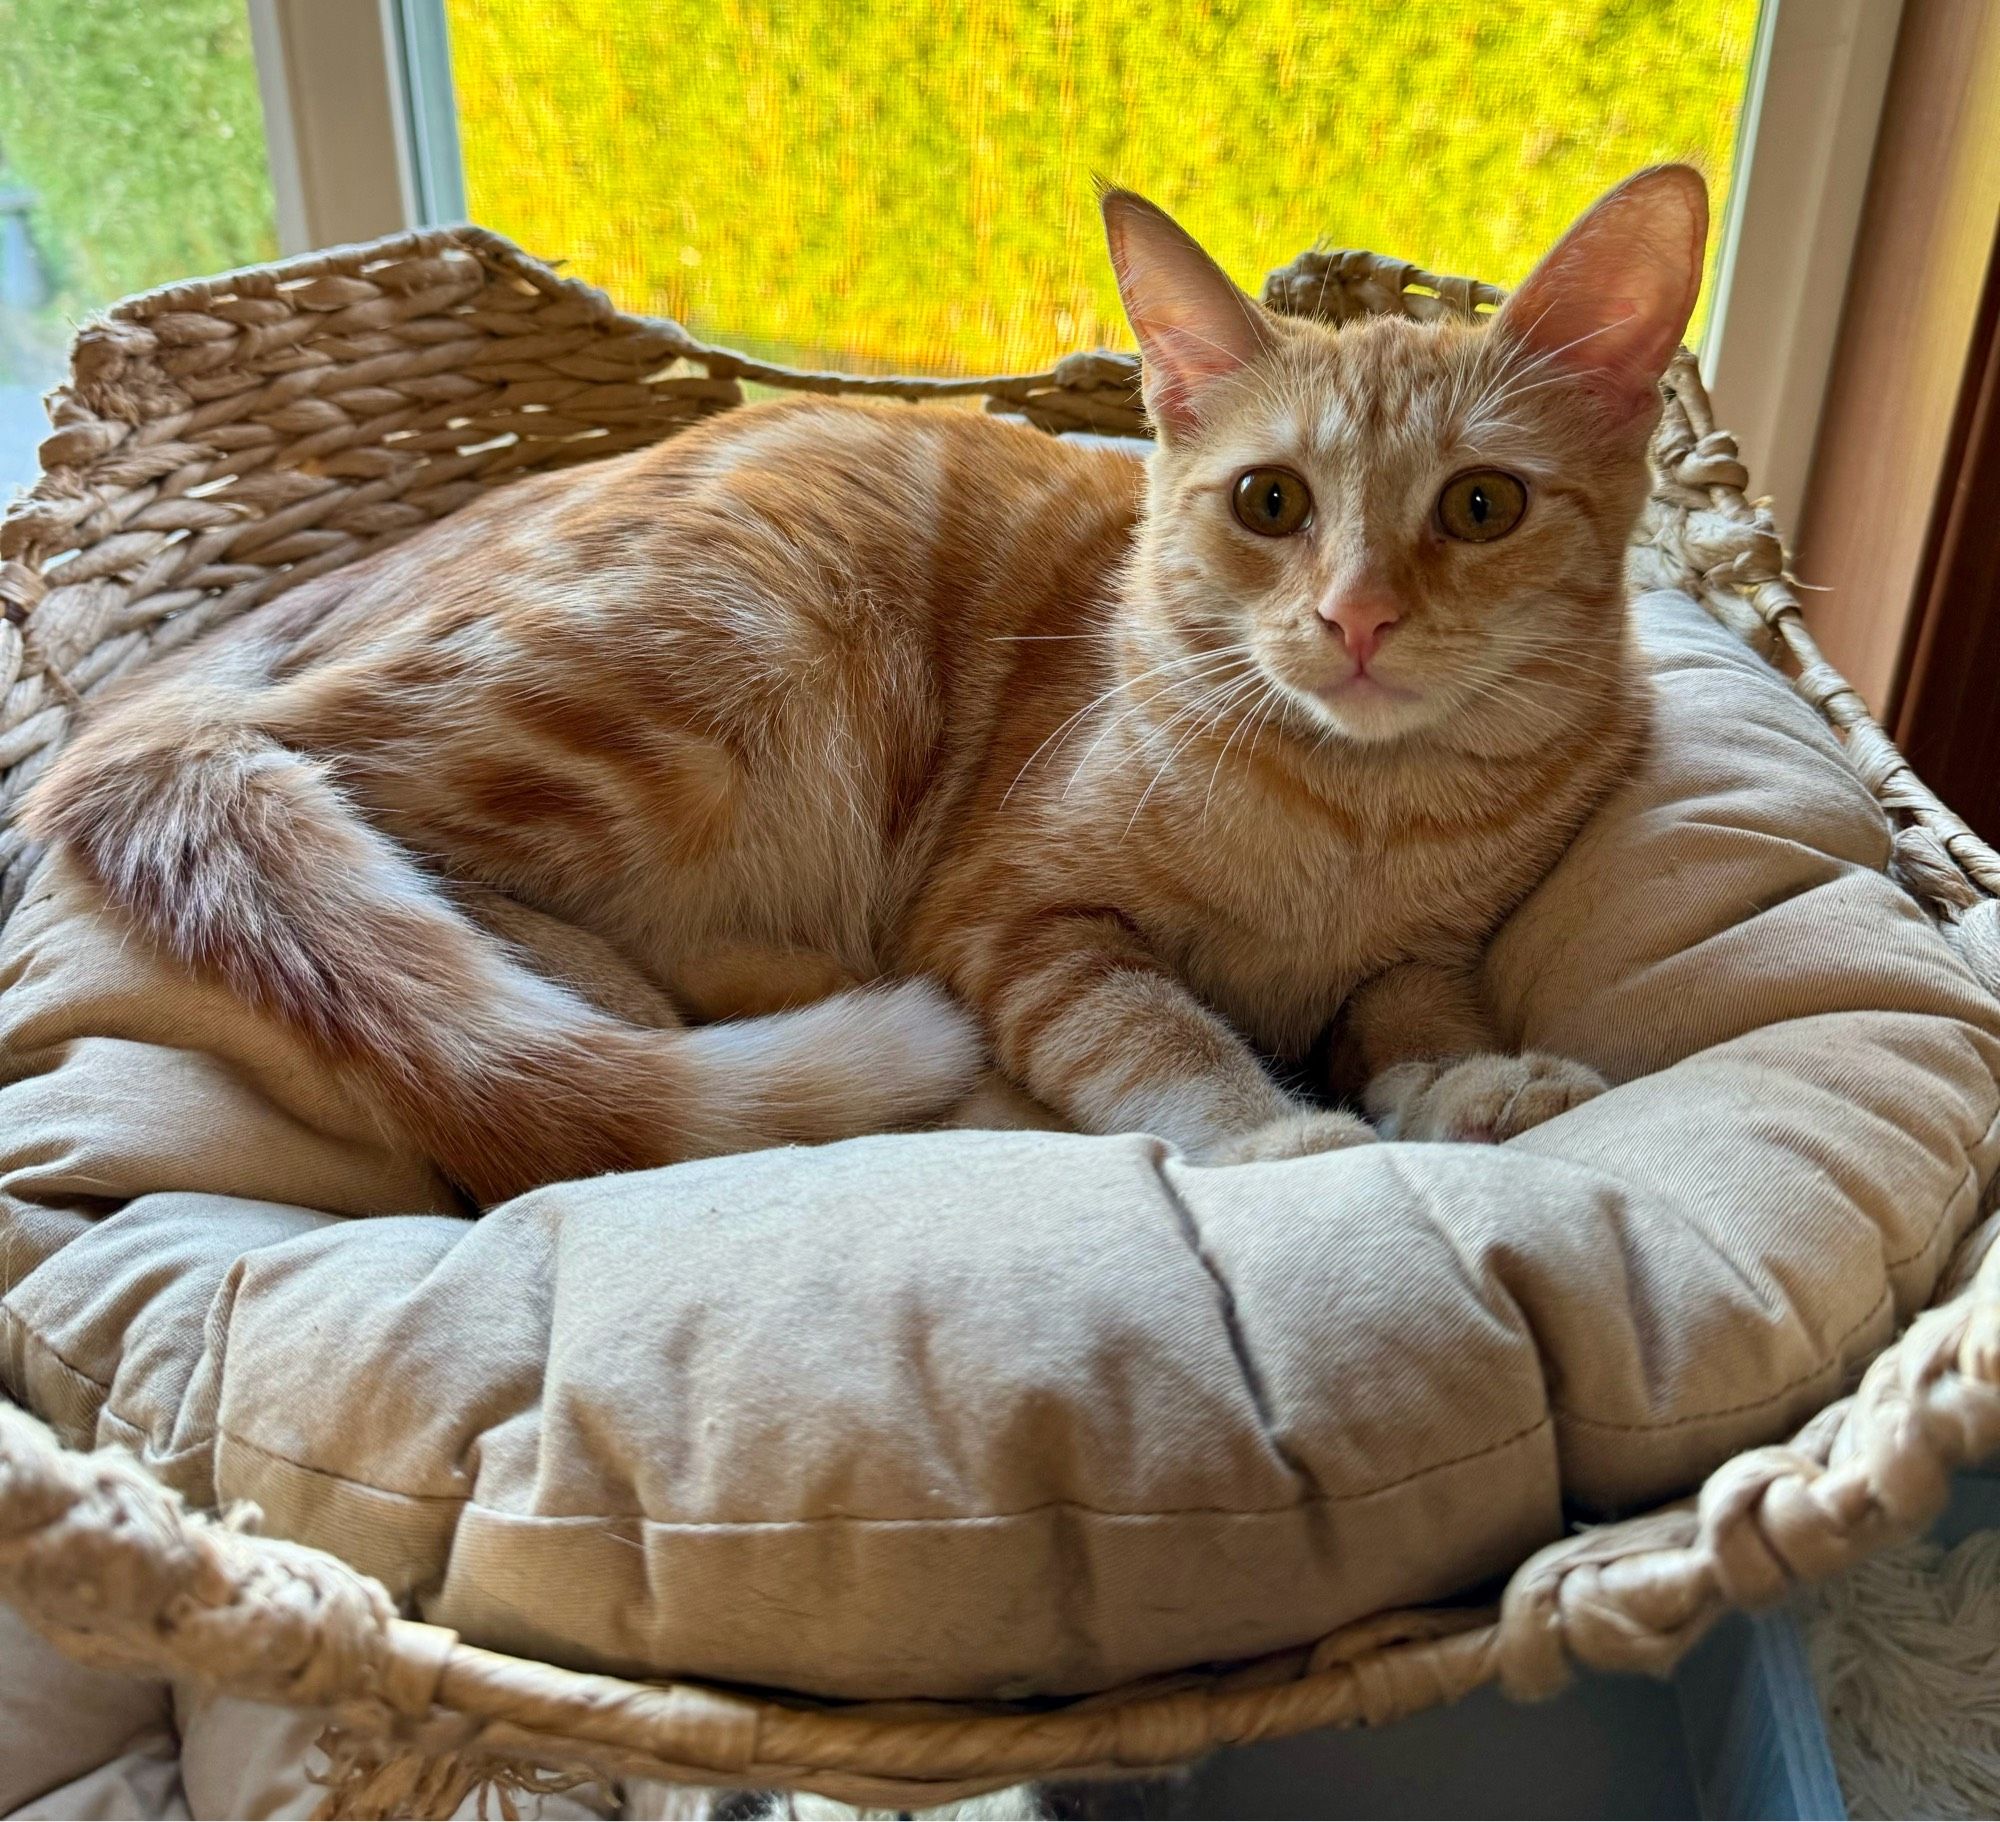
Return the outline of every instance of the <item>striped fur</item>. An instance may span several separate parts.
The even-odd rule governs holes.
[[[933,1117],[964,1090],[982,1054],[1085,1129],[1148,1129],[1208,1157],[1284,1155],[1367,1138],[1358,1118],[1315,1110],[1258,1059],[1302,1060],[1346,1007],[1345,1052],[1404,1131],[1424,1129],[1418,1101],[1466,1103],[1467,1076],[1398,1067],[1485,1047],[1470,969],[1491,929],[1537,880],[1635,750],[1644,704],[1626,653],[1622,555],[1643,496],[1652,382],[1685,323],[1699,271],[1699,180],[1645,173],[1587,217],[1490,330],[1384,319],[1335,331],[1266,317],[1136,198],[1106,200],[1163,441],[1148,465],[963,412],[803,400],[742,408],[652,450],[508,487],[384,555],[303,586],[107,703],[34,793],[28,816],[149,939],[297,1030],[482,1202],[555,1178]],[[1443,481],[1467,467],[1505,467],[1529,482],[1530,514],[1508,539],[1475,547],[1439,536],[1433,506]],[[1309,533],[1260,539],[1231,516],[1233,478],[1272,462],[1300,473],[1318,502]],[[566,923],[659,991],[614,1005],[591,987],[593,962],[534,967],[519,918]],[[1399,607],[1363,690],[1319,608],[1358,576]]]

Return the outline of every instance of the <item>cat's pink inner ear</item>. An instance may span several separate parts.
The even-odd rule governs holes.
[[[1192,237],[1159,208],[1132,192],[1114,189],[1104,192],[1102,206],[1112,262],[1124,307],[1141,347],[1147,408],[1161,436],[1169,441],[1192,433],[1200,423],[1204,396],[1216,382],[1240,370],[1272,344],[1272,333],[1261,307],[1238,288]]]
[[[1657,386],[1686,330],[1699,292],[1707,230],[1707,187],[1699,174],[1685,165],[1665,165],[1640,172],[1610,192],[1581,217],[1501,309],[1494,324],[1539,371],[1575,373],[1620,416],[1651,411]]]

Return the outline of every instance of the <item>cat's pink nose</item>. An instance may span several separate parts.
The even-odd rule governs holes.
[[[1319,613],[1323,620],[1340,635],[1348,653],[1358,668],[1365,669],[1376,653],[1388,631],[1399,619],[1396,603],[1387,594],[1371,591],[1353,591],[1332,597],[1320,604]]]

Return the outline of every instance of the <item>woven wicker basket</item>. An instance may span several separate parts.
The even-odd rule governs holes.
[[[1383,1723],[1495,1682],[1522,1696],[1559,1687],[1572,1664],[1663,1671],[1729,1606],[1764,1602],[1922,1528],[1942,1503],[1950,1469],[2000,1447],[2000,1224],[1990,1217],[1966,1243],[1934,1306],[1876,1360],[1860,1386],[1785,1445],[1746,1452],[1714,1473],[1694,1500],[1552,1544],[1515,1572],[1498,1611],[1445,1609],[1381,1616],[1301,1650],[1035,1710],[918,1705],[825,1707],[684,1684],[633,1684],[495,1654],[398,1615],[385,1589],[329,1556],[188,1511],[125,1456],[68,1454],[26,1413],[0,1408],[0,1592],[71,1652],[104,1665],[199,1679],[253,1699],[334,1710],[332,1814],[445,1816],[474,1785],[636,1775],[707,1786],[803,1786],[859,1802],[920,1806],[1024,1779],[1168,1768],[1216,1747],[1332,1724]],[[369,554],[516,475],[639,447],[741,400],[741,384],[907,398],[977,397],[1049,430],[1143,431],[1132,357],[1082,353],[1038,374],[946,381],[791,372],[700,344],[673,323],[629,316],[492,234],[464,227],[411,234],[138,296],[82,331],[35,489],[8,511],[0,538],[0,918],[14,906],[34,857],[10,815],[91,692],[308,577]],[[1642,580],[1686,588],[1787,674],[1832,726],[1894,823],[1897,876],[1989,988],[2000,991],[2000,859],[1928,792],[1808,634],[1785,574],[1782,544],[1684,352],[1668,375],[1653,497],[1633,557]],[[1370,312],[1469,314],[1501,294],[1366,253],[1310,253],[1271,277],[1264,296],[1277,309],[1339,320]]]

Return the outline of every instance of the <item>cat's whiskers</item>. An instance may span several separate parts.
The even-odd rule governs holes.
[[[1517,661],[1540,662],[1555,665],[1610,664],[1609,655],[1561,647],[1545,637],[1529,631],[1513,635],[1486,635],[1471,641],[1471,648],[1478,656],[1503,658],[1510,663]]]
[[[1091,614],[1082,618],[1083,630],[1071,633],[1042,634],[1022,633],[990,633],[983,636],[988,643],[1005,643],[1104,640],[1115,636],[1123,605],[1114,599],[1097,603]]]
[[[1574,672],[1576,682],[1554,681],[1539,688],[1510,667],[1472,667],[1469,673],[1473,696],[1495,706],[1521,711],[1553,711],[1559,709],[1573,694],[1587,693],[1593,685],[1610,679],[1615,673]]]
[[[1250,747],[1246,756],[1246,767],[1253,767],[1258,747],[1265,729],[1280,711],[1288,706],[1281,691],[1274,689],[1269,692],[1269,698],[1262,714],[1258,716]]]
[[[1546,715],[1616,688],[1627,671],[1617,651],[1594,652],[1557,649],[1532,631],[1506,632],[1434,631],[1427,655],[1434,667],[1447,674],[1447,683],[1462,707]]]
[[[1483,337],[1478,340],[1466,340],[1458,343],[1458,358],[1454,365],[1450,393],[1441,419],[1448,425],[1462,422],[1468,416],[1468,402],[1475,386],[1484,387],[1487,383],[1485,375],[1487,343]]]
[[[1575,678],[1590,682],[1612,681],[1626,675],[1626,668],[1619,656],[1553,649],[1543,641],[1528,637],[1490,641],[1475,654],[1476,662],[1469,667],[1477,673],[1499,676],[1515,676],[1531,667],[1559,679]]]
[[[1204,704],[1215,700],[1215,705],[1173,749],[1155,771],[1134,807],[1126,825],[1125,834],[1129,835],[1158,784],[1184,752],[1207,732],[1219,724],[1243,698],[1269,687],[1263,680],[1260,672],[1253,671],[1250,675],[1231,679],[1227,684],[1203,698]]]
[[[1204,796],[1201,821],[1205,825],[1213,800],[1215,789],[1231,749],[1245,729],[1269,716],[1276,707],[1283,707],[1281,692],[1266,679],[1262,679],[1265,699],[1258,702],[1255,708],[1239,717],[1237,725],[1224,742],[1215,762]],[[1255,735],[1246,757],[1246,767],[1254,762]]]
[[[1209,685],[1191,702],[1182,702],[1165,718],[1144,726],[1139,738],[1170,738],[1175,729],[1194,716],[1200,716],[1210,703],[1222,698],[1242,682],[1242,666],[1254,666],[1254,660],[1243,659],[1238,665],[1223,671],[1221,677],[1209,676],[1203,680]],[[1128,718],[1145,705],[1140,704],[1119,718]]]
[[[1555,706],[1546,695],[1538,695],[1529,688],[1509,681],[1504,674],[1477,679],[1471,693],[1473,703],[1507,709],[1517,714],[1531,710],[1548,709]]]
[[[1521,379],[1531,377],[1549,367],[1564,354],[1616,326],[1605,322],[1566,343],[1544,350],[1525,361],[1509,364],[1501,369],[1498,377],[1505,379]],[[1540,323],[1538,317],[1536,323],[1527,326],[1530,333]]]
[[[1188,681],[1195,681],[1234,653],[1225,651],[1221,653],[1201,652],[1181,655],[1116,684],[1071,713],[1038,746],[1021,767],[1001,800],[1003,808],[1024,776],[1050,747],[1049,758],[1052,763],[1068,740],[1077,734],[1090,716],[1118,696],[1156,678],[1186,667],[1197,667]],[[1106,735],[1122,721],[1127,710],[1102,732],[1078,768],[1079,772]],[[1062,793],[1066,800],[1077,773],[1073,772]]]
[[[1547,350],[1524,361],[1504,357],[1490,368],[1484,387],[1467,417],[1481,420],[1499,412],[1516,394],[1518,388],[1542,375],[1556,357],[1558,350]]]
[[[1170,696],[1182,689],[1210,683],[1250,657],[1250,647],[1240,644],[1219,651],[1194,655],[1178,664],[1164,665],[1133,680],[1133,685],[1165,675],[1158,689]],[[1122,708],[1101,732],[1082,762],[1085,766],[1103,740],[1134,716],[1142,715],[1151,704],[1151,696],[1140,696]],[[1187,675],[1175,674],[1185,664]]]

